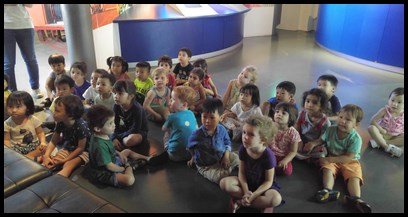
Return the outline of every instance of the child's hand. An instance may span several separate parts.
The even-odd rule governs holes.
[[[251,198],[253,194],[251,191],[249,191],[245,194],[243,195],[245,196],[243,196],[241,201],[243,206],[247,206],[247,207],[251,205],[252,200]]]
[[[228,158],[224,155],[221,161],[221,165],[224,169],[228,169],[230,166],[230,162],[229,158]]]
[[[283,159],[284,160],[282,160],[278,163],[278,167],[282,167],[284,171],[287,167],[288,161]]]
[[[46,168],[50,169],[54,167],[54,165],[55,165],[53,160],[49,157],[44,157],[43,164]]]
[[[187,163],[187,164],[191,169],[193,165],[193,156]]]
[[[127,158],[122,152],[119,152],[118,155],[122,163],[123,165],[124,163],[124,165],[128,163]]]
[[[119,151],[122,151],[123,149],[122,145],[121,144],[118,139],[115,139],[112,141],[115,149]]]
[[[39,150],[43,155],[45,153],[47,146],[47,144],[45,143],[41,143],[38,148],[39,148]]]

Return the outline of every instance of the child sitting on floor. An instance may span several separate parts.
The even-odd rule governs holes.
[[[175,74],[171,71],[172,65],[172,59],[167,55],[162,55],[158,60],[158,67],[161,67],[165,69],[166,71],[167,79],[168,81],[167,86],[171,91],[176,85],[176,81]]]
[[[135,74],[136,78],[135,78],[134,82],[136,89],[136,101],[141,105],[143,105],[147,92],[154,86],[154,82],[150,76],[151,65],[147,62],[140,62],[136,64],[136,70]]]
[[[90,106],[94,104],[94,99],[98,93],[96,87],[97,81],[100,76],[101,78],[101,75],[106,73],[109,74],[106,70],[102,69],[97,69],[93,71],[91,75],[91,86],[86,90],[82,96],[84,97],[84,105],[86,105]]]
[[[227,130],[219,123],[221,114],[223,113],[223,104],[221,100],[216,98],[206,99],[203,105],[203,111],[201,114],[201,119],[202,125],[199,129],[195,130],[189,138],[189,141],[187,147],[193,157],[186,163],[191,167],[194,162],[197,167],[198,172],[207,179],[218,184],[221,179],[231,174],[232,170],[239,165],[239,160],[236,153],[232,152],[230,139]]]
[[[184,85],[193,88],[196,93],[194,101],[192,105],[190,105],[189,109],[194,112],[195,115],[199,115],[201,111],[202,104],[206,98],[205,95],[205,89],[201,83],[203,78],[204,78],[204,71],[200,68],[194,68],[190,73],[188,80]]]
[[[274,124],[271,118],[259,115],[254,115],[246,119],[243,127],[242,140],[243,142],[239,149],[239,158],[240,160],[238,176],[232,176],[224,178],[220,181],[220,186],[222,190],[227,192],[231,197],[231,210],[234,214],[240,206],[251,207],[263,210],[263,212],[272,212],[273,208],[284,203],[279,192],[280,187],[274,180],[275,175],[276,161],[274,154],[267,145],[273,138],[277,132],[277,128]]]
[[[393,90],[390,95],[386,106],[382,108],[372,117],[370,125],[368,131],[373,139],[369,142],[374,149],[380,147],[384,150],[389,153],[393,156],[399,157],[403,154],[404,138],[404,87],[400,87]]]
[[[359,126],[364,114],[361,108],[352,104],[346,105],[340,110],[337,121],[337,125],[329,127],[319,139],[305,145],[305,150],[310,151],[315,147],[324,143],[328,151],[328,157],[320,158],[319,161],[323,175],[323,189],[317,192],[315,196],[316,200],[323,203],[325,202],[337,200],[340,195],[339,191],[332,190],[338,171],[342,174],[344,180],[347,184],[348,194],[345,198],[347,202],[355,207],[359,211],[363,213],[371,213],[371,208],[368,203],[363,201],[361,198],[361,191],[360,187],[363,183],[362,170],[359,162],[362,143],[362,140],[355,128]]]
[[[297,106],[294,99],[294,96],[296,92],[296,87],[294,83],[289,81],[283,81],[278,84],[276,88],[276,97],[271,97],[268,101],[263,103],[261,109],[263,114],[268,116],[272,118],[273,119],[274,118],[275,108],[277,104],[281,102],[285,102],[293,104],[296,110],[298,110]]]
[[[56,90],[54,84],[56,78],[63,74],[68,75],[70,74],[65,70],[65,59],[63,55],[59,54],[53,54],[49,56],[48,61],[49,64],[52,70],[52,71],[47,79],[45,83],[45,87],[47,94],[47,96],[46,101],[47,101],[51,102],[54,98]]]
[[[75,81],[75,94],[81,98],[81,100],[85,100],[85,98],[83,96],[83,94],[91,85],[85,78],[87,71],[87,66],[85,62],[75,62],[71,67],[70,71],[72,79]]]
[[[114,97],[112,92],[113,88],[113,86],[115,83],[115,76],[111,74],[107,73],[103,73],[97,80],[96,88],[98,92],[98,93],[93,99],[94,104],[97,105],[103,105],[109,109],[113,109],[113,107],[115,104]]]
[[[107,58],[107,64],[109,68],[108,72],[114,75],[116,80],[116,81],[121,80],[130,80],[128,73],[127,75],[128,67],[129,67],[127,61],[123,58],[120,56],[113,56]]]
[[[181,48],[178,53],[178,57],[179,63],[177,63],[173,70],[174,73],[176,77],[176,85],[182,85],[187,81],[190,74],[190,71],[194,68],[192,64],[189,62],[192,56],[192,53],[190,49],[183,47],[185,48]]]
[[[202,84],[205,89],[206,97],[217,97],[221,98],[218,94],[217,88],[216,87],[213,81],[209,72],[208,71],[208,67],[207,63],[205,59],[199,58],[201,59],[197,59],[193,64],[194,67],[198,67],[202,69],[205,73],[204,77],[202,80]]]
[[[328,98],[328,104],[327,108],[324,112],[328,118],[332,123],[336,122],[337,115],[341,107],[340,101],[339,100],[336,95],[333,94],[335,93],[337,86],[338,82],[337,78],[333,75],[327,74],[320,76],[317,81],[317,88],[322,89],[326,94]]]

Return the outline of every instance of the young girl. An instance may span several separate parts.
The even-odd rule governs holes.
[[[91,105],[93,104],[93,100],[97,95],[98,93],[96,89],[96,86],[98,78],[101,77],[102,74],[108,73],[106,70],[102,69],[97,69],[91,73],[91,86],[86,90],[82,96],[83,96],[85,100],[84,103],[86,105]]]
[[[152,74],[154,85],[148,92],[144,102],[143,107],[148,113],[148,117],[154,121],[158,122],[162,122],[166,120],[169,113],[169,108],[170,96],[171,92],[167,86],[167,73],[165,69],[161,67],[159,67],[154,70]]]
[[[205,59],[200,58],[196,60],[193,65],[194,67],[198,67],[202,69],[205,73],[204,77],[202,81],[202,84],[205,89],[206,96],[210,96],[215,98],[217,97],[221,98],[222,97],[218,96],[218,92],[216,87],[212,79],[211,78],[210,73],[208,73],[208,67],[207,63]]]
[[[257,70],[254,66],[250,65],[244,68],[240,73],[237,78],[230,81],[228,85],[227,89],[223,97],[223,103],[225,107],[225,109],[231,109],[232,106],[238,101],[240,93],[239,92],[240,88],[249,83],[253,84],[256,82],[257,78]]]
[[[113,136],[112,135],[114,145],[116,150],[120,151],[126,148],[142,144],[146,144],[147,140],[148,126],[146,114],[143,108],[135,99],[136,92],[136,88],[133,82],[129,80],[119,80],[114,84],[113,89],[114,98],[115,104],[113,110],[115,113],[115,130]]]
[[[114,56],[107,58],[107,64],[109,68],[109,73],[113,74],[115,76],[116,80],[116,81],[121,80],[130,80],[129,76],[127,74],[128,69],[128,65],[127,61],[123,58],[119,56]]]
[[[81,100],[82,100],[86,99],[83,97],[84,92],[92,85],[87,81],[85,80],[85,76],[87,72],[87,67],[85,62],[75,62],[71,67],[70,71],[72,79],[75,81],[75,94],[81,98]]]
[[[278,131],[275,137],[269,145],[270,149],[274,152],[277,160],[277,174],[284,174],[288,176],[292,174],[293,168],[291,162],[296,155],[299,141],[301,142],[300,136],[297,130],[293,126],[297,119],[297,111],[292,103],[282,102],[275,105],[274,121],[278,126]]]
[[[251,207],[261,209],[265,212],[271,212],[273,208],[279,205],[283,202],[279,191],[279,187],[274,180],[274,176],[276,164],[275,154],[266,146],[273,138],[277,132],[277,128],[269,117],[259,115],[255,115],[248,118],[243,126],[243,130],[242,139],[243,143],[238,152],[240,161],[238,177],[232,176],[221,179],[220,184],[221,189],[229,194],[232,198],[233,209],[232,212],[234,212],[241,206]]]
[[[9,96],[6,102],[6,107],[9,118],[4,123],[4,145],[32,159],[43,154],[47,146],[44,133],[41,124],[40,120],[33,116],[34,112],[34,103],[30,94],[24,91],[14,91]]]
[[[190,110],[194,112],[195,115],[197,115],[201,112],[202,108],[202,104],[206,98],[205,95],[205,89],[201,83],[204,77],[205,72],[200,68],[193,68],[190,73],[188,80],[184,85],[193,88],[196,93],[196,95],[193,103],[190,107]]]
[[[167,55],[162,55],[158,60],[158,67],[161,67],[165,69],[166,71],[168,83],[167,82],[167,87],[171,90],[173,90],[173,86],[174,88],[176,85],[176,81],[175,74],[171,71],[172,67],[172,58]]]
[[[382,108],[373,116],[371,120],[371,124],[368,129],[370,134],[373,139],[370,141],[372,148],[377,148],[381,146],[384,150],[394,156],[400,157],[404,151],[400,148],[404,146],[404,87],[400,87],[393,90],[390,95],[388,100],[388,104]]]
[[[303,149],[306,144],[312,141],[319,139],[320,137],[326,130],[331,124],[328,118],[323,112],[326,109],[328,101],[327,96],[322,89],[314,88],[310,90],[303,93],[303,100],[302,104],[303,110],[299,114],[299,116],[294,126],[296,130],[300,133],[301,139],[302,140],[299,144],[297,156],[298,159],[306,159],[310,157],[318,158],[323,157],[327,154],[327,151],[321,146],[316,147],[313,151],[307,154]]]
[[[250,116],[256,114],[263,115],[259,106],[260,104],[260,99],[259,90],[257,86],[253,84],[247,84],[240,89],[239,100],[230,110],[225,110],[224,114],[221,117],[221,122],[227,129],[232,130],[233,134],[233,141],[239,141],[241,136],[242,128],[242,122]]]

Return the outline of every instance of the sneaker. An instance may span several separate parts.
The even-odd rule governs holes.
[[[350,205],[352,206],[360,212],[363,213],[370,213],[372,212],[371,207],[368,203],[364,201],[360,198],[355,196],[350,196],[346,195],[345,198],[346,202]]]
[[[34,90],[33,88],[32,92],[32,96],[34,99],[38,99],[43,97],[44,96],[41,92],[40,89],[36,89]]]
[[[159,165],[164,163],[169,159],[167,151],[164,151],[164,152],[158,155],[153,156],[149,157],[148,161],[147,161],[149,165]]]
[[[236,213],[237,211],[240,207],[238,203],[231,198],[230,200],[229,207],[229,211],[232,213]]]
[[[330,201],[334,201],[338,199],[340,195],[340,192],[338,191],[330,190],[325,188],[317,192],[315,195],[316,200],[321,203],[325,203]]]
[[[394,145],[390,144],[388,146],[388,150],[387,148],[386,152],[391,153],[392,156],[400,157],[403,153],[402,149]]]
[[[147,160],[143,159],[139,159],[135,160],[131,160],[130,159],[129,164],[134,172],[136,169],[144,167],[147,163]]]
[[[376,142],[376,141],[372,139],[371,141],[370,139],[370,144],[372,148],[379,148],[380,147]]]

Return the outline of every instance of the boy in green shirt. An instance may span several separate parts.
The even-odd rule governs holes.
[[[136,88],[136,99],[139,104],[143,105],[147,92],[154,86],[154,82],[150,76],[151,65],[147,62],[140,62],[136,64],[136,70],[134,83]]]

